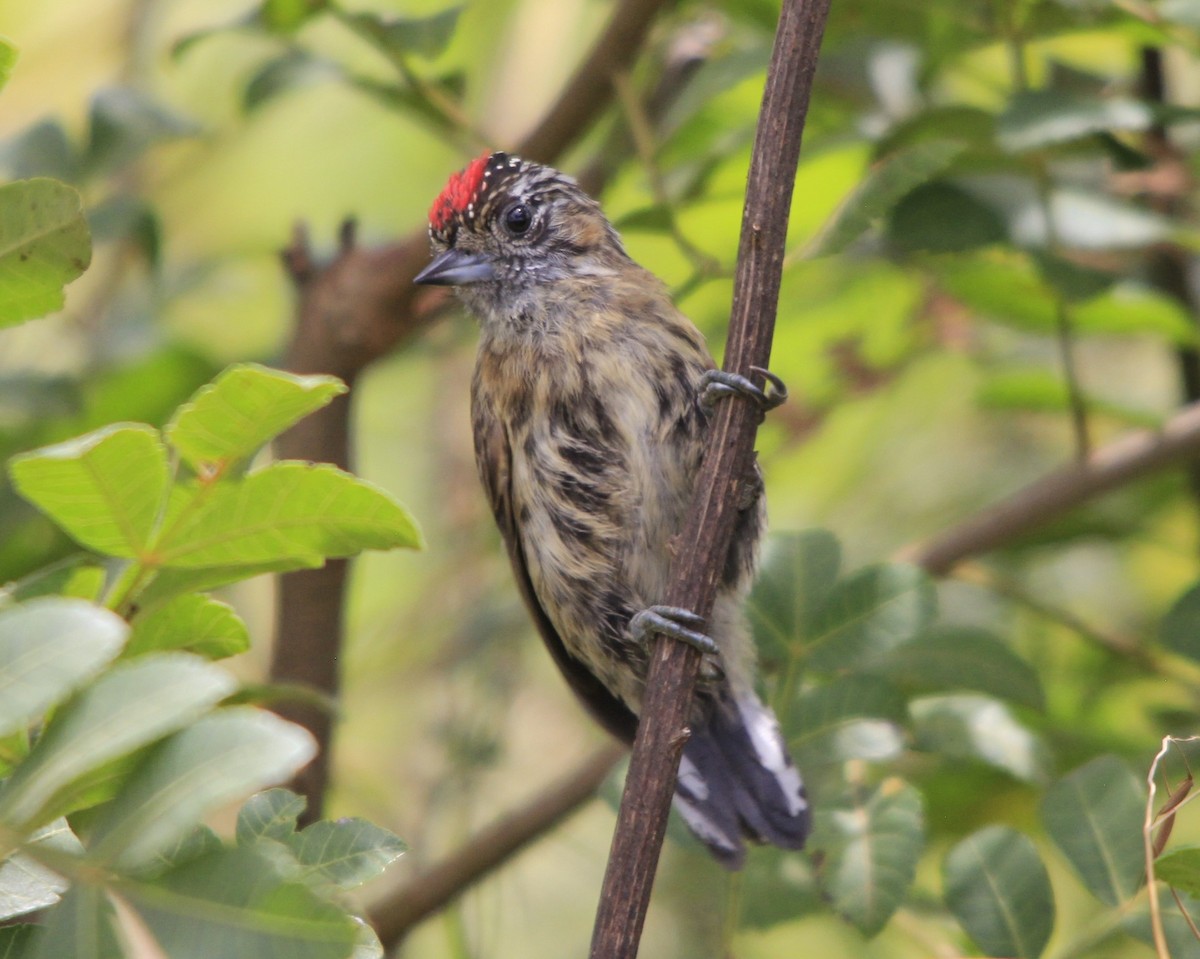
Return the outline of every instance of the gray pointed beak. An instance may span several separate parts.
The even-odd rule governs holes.
[[[484,254],[457,250],[452,248],[440,254],[421,271],[414,279],[415,284],[452,286],[482,282],[495,279],[495,274],[490,257]]]

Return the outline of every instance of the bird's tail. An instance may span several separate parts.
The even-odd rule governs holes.
[[[746,856],[743,838],[791,849],[801,849],[810,830],[810,809],[800,774],[790,759],[775,714],[750,690],[737,694],[725,685],[704,698],[704,720],[693,724],[692,735],[684,749],[673,803],[691,830],[725,867],[740,869]]]

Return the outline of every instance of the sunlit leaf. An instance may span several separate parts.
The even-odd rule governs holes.
[[[1020,779],[1037,782],[1045,779],[1047,763],[1045,748],[1035,734],[1017,721],[1005,704],[986,696],[970,694],[923,697],[911,704],[917,748],[953,758],[979,761],[1003,770]]]
[[[880,931],[908,893],[924,843],[924,819],[921,796],[912,786],[895,779],[888,779],[871,792],[856,792],[836,804],[816,809],[815,828],[811,843],[822,855],[819,870],[821,885],[834,908],[867,936]]]
[[[0,612],[0,736],[22,728],[65,697],[118,655],[128,631],[126,623],[111,612],[79,600],[46,598],[35,600]]]
[[[69,884],[65,879],[52,871],[25,852],[18,852],[0,864],[0,919],[8,919],[14,916],[27,914],[57,903]],[[50,848],[58,852],[81,856],[84,848],[64,819],[59,819],[32,834],[26,842],[26,846]]]
[[[307,802],[305,798],[287,789],[277,787],[260,792],[248,799],[239,812],[236,833],[238,843],[244,845],[265,838],[288,843],[296,833],[298,816],[306,809]]]
[[[165,523],[163,536],[155,548],[162,565],[188,567],[265,564],[294,559],[313,562],[316,558],[354,555],[362,550],[420,546],[420,535],[409,513],[383,490],[331,466],[282,461],[237,480],[222,482],[198,497],[196,487],[178,487]]]
[[[922,693],[967,690],[983,693],[1041,710],[1044,704],[1040,681],[1034,669],[1014,653],[1010,647],[988,631],[970,627],[943,626],[931,629],[909,642],[861,664],[860,668],[882,676],[907,691]]]
[[[19,57],[17,47],[0,35],[0,90],[6,84]]]
[[[17,490],[84,546],[111,555],[130,558],[143,554],[154,530],[168,484],[167,453],[156,431],[141,424],[115,424],[85,435],[14,458],[9,467]]]
[[[1158,878],[1169,885],[1194,897],[1200,896],[1200,847],[1192,846],[1177,848],[1159,858],[1155,863],[1155,873]]]
[[[229,605],[204,595],[192,593],[179,596],[170,602],[153,607],[133,618],[131,635],[125,651],[126,656],[136,656],[150,652],[174,649],[188,651],[212,660],[221,659],[246,651],[250,644],[249,632],[244,622]]]
[[[195,720],[235,688],[230,674],[188,654],[171,653],[144,657],[116,666],[60,709],[28,757],[0,789],[0,820],[13,825],[36,823],[57,793],[84,775]]]
[[[1018,92],[997,122],[997,136],[1002,147],[1011,152],[1022,152],[1056,145],[1097,133],[1118,130],[1145,130],[1153,123],[1154,117],[1150,107],[1141,101],[1114,97],[1105,99],[1088,97],[1059,88]]]
[[[936,611],[936,592],[931,579],[920,568],[904,565],[879,565],[862,569],[845,578],[834,587],[815,616],[806,652],[808,665],[814,670],[831,672],[849,666],[869,655],[877,655],[902,644],[929,625]]]
[[[1143,786],[1129,768],[1115,756],[1101,756],[1063,778],[1047,790],[1041,804],[1041,814],[1048,833],[1066,856],[1087,888],[1105,903],[1115,906],[1130,900],[1141,884],[1143,875],[1142,819],[1144,815],[1145,797]]]
[[[347,390],[344,383],[332,376],[320,375],[301,376],[253,364],[238,364],[228,368],[211,383],[203,387],[178,409],[164,431],[167,440],[192,467],[197,468],[207,465],[231,463],[252,456],[266,443],[305,416],[316,411]]]
[[[91,260],[91,241],[78,192],[62,182],[47,178],[35,178],[0,185],[0,328],[45,315],[62,308],[64,301],[63,288],[86,270]]]
[[[880,220],[907,194],[947,169],[965,149],[965,144],[950,140],[929,140],[901,149],[886,157],[871,169],[852,194],[840,207],[812,244],[810,256],[823,256],[840,252],[876,222]]]
[[[1025,836],[1006,826],[989,826],[963,839],[950,850],[944,862],[945,901],[965,930],[988,956],[1036,959],[1046,946],[1054,925],[1055,904],[1048,874],[1032,842]]]
[[[92,855],[126,870],[142,866],[187,834],[208,811],[233,799],[289,777],[314,756],[316,743],[304,729],[257,708],[224,709],[202,718],[162,742],[148,753],[94,825],[91,846]]]
[[[163,875],[154,884],[124,883],[121,889],[171,959],[209,959],[213,957],[266,956],[293,959],[347,959],[358,938],[357,924],[337,907],[317,897],[305,885],[285,880],[278,860],[264,843],[253,846],[219,850],[201,857]]]
[[[289,843],[298,860],[307,872],[306,881],[312,883],[314,879],[339,889],[351,889],[379,875],[406,851],[406,845],[391,833],[360,818],[347,818],[334,821],[324,820],[313,823],[294,836]]]

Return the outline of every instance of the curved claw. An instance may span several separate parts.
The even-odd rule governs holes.
[[[704,619],[688,609],[655,604],[639,612],[630,619],[630,632],[634,639],[642,643],[649,643],[651,634],[660,633],[689,644],[704,654],[718,656],[720,651],[715,640],[696,629],[704,624]]]
[[[739,395],[753,401],[764,413],[782,404],[788,397],[787,387],[779,377],[767,370],[756,366],[750,366],[751,372],[761,375],[766,381],[766,388],[761,388],[748,378],[739,374],[721,370],[709,370],[704,373],[701,380],[701,403],[707,409],[711,409],[717,400],[729,396]]]

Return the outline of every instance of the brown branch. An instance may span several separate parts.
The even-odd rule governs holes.
[[[1200,404],[1190,405],[1175,415],[1159,429],[1131,433],[1093,452],[1083,463],[1069,465],[1042,477],[1000,502],[928,540],[905,548],[896,558],[919,565],[935,575],[946,575],[963,560],[1009,545],[1087,501],[1164,468],[1189,463],[1200,455]]]
[[[284,356],[283,365],[292,371],[333,373],[352,384],[366,367],[418,333],[436,317],[445,299],[440,290],[416,292],[411,280],[428,259],[428,241],[423,228],[397,242],[372,249],[356,246],[352,224],[345,227],[338,255],[327,266],[315,263],[301,229],[283,258],[299,294],[295,327]],[[281,576],[277,596],[276,638],[270,672],[273,682],[306,684],[333,698],[337,696],[346,564],[337,560],[320,569]],[[535,130],[517,149],[528,157],[549,163],[586,131],[611,98],[610,76],[629,65],[643,47],[649,27],[666,0],[622,0],[583,65]],[[283,457],[350,465],[349,400],[341,399],[301,422],[277,441],[277,452]],[[306,821],[320,817],[328,776],[331,716],[312,707],[292,704],[281,708],[279,713],[309,728],[320,745],[318,756],[293,784],[307,799]]]
[[[724,369],[749,375],[752,366],[768,366],[796,166],[829,0],[785,0],[769,67],[750,166]],[[693,647],[659,637],[651,661],[646,693],[597,913],[590,955],[594,959],[631,959],[636,956],[665,829],[682,748],[687,738],[687,719],[700,656]],[[708,616],[732,537],[739,489],[752,461],[756,416],[750,404],[734,400],[719,405],[687,524],[678,541],[666,602]]]
[[[369,910],[369,919],[387,952],[391,951],[421,922],[442,909],[471,886],[560,823],[590,800],[625,753],[623,746],[613,744],[598,749],[573,772],[541,792],[525,805],[472,836],[454,854],[432,867],[418,871]]]

